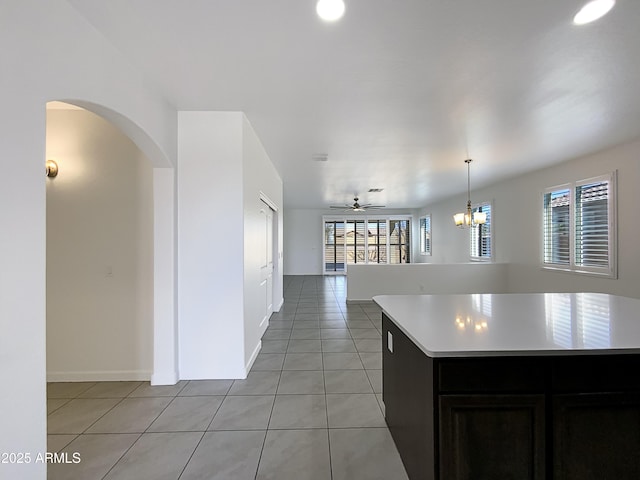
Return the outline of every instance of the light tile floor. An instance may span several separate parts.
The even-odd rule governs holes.
[[[181,381],[177,385],[153,387],[146,382],[54,383],[48,384],[48,450],[57,452],[80,453],[81,462],[77,464],[50,464],[48,479],[199,480],[406,480],[406,474],[383,417],[380,312],[374,304],[346,305],[345,300],[345,277],[289,276],[285,279],[285,302],[280,312],[274,314],[263,338],[263,348],[246,380]]]

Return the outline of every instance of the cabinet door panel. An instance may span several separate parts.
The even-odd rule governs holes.
[[[440,480],[541,480],[545,478],[545,395],[442,395],[440,399]]]
[[[623,480],[640,478],[640,394],[621,394],[558,395],[554,397],[553,410],[554,459],[554,480]]]

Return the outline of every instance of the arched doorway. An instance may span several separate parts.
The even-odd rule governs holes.
[[[47,305],[48,380],[150,380],[155,384],[171,384],[177,381],[176,323],[174,313],[173,244],[174,170],[166,167],[166,160],[153,141],[137,126],[112,110],[84,101],[66,100],[48,114],[47,156],[58,157],[59,176],[48,180]],[[83,358],[83,365],[75,369],[71,365]],[[60,275],[67,280],[55,283]],[[48,122],[51,117],[58,117],[55,123]],[[49,137],[55,131],[58,140]]]

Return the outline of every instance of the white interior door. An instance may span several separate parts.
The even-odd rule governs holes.
[[[266,322],[273,312],[273,273],[274,269],[273,260],[273,234],[274,210],[268,205],[262,201],[260,213],[261,213],[263,229],[263,236],[261,244],[262,254],[262,261],[260,281],[261,290],[264,294],[264,315],[261,324]]]

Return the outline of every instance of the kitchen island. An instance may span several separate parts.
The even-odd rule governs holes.
[[[383,396],[386,420],[411,480],[495,480],[524,479],[569,480],[640,479],[640,300],[597,293],[546,293],[539,294],[403,295],[376,296],[373,300],[383,309]]]

